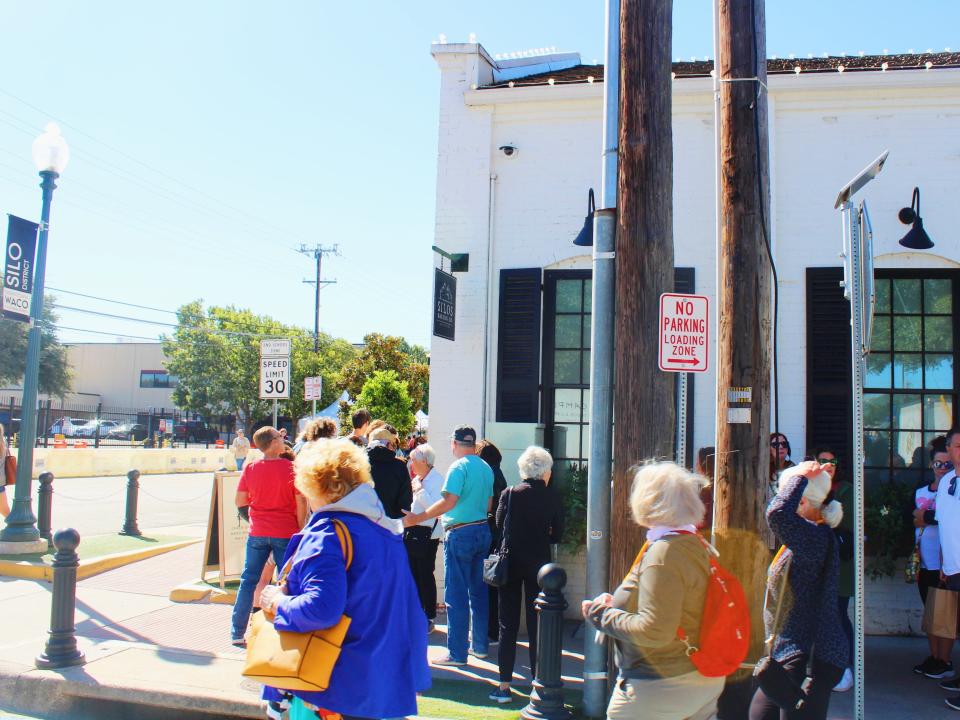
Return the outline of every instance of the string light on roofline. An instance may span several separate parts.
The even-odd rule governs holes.
[[[447,37],[444,33],[440,33],[438,37],[439,44],[446,44],[447,42]]]
[[[881,66],[881,70],[884,72],[888,71],[889,65],[887,62],[883,62]]]
[[[841,64],[837,66],[837,70],[839,73],[843,73],[845,69],[845,66]]]
[[[798,75],[802,72],[802,69],[800,65],[797,65],[793,67],[795,74]]]
[[[928,60],[925,64],[925,68],[926,70],[930,70],[933,66],[933,63],[929,61]]]
[[[593,84],[595,81],[595,80],[594,76],[591,75],[587,77],[587,81],[589,84]]]
[[[547,84],[551,86],[555,85],[555,79],[551,77],[551,78],[548,79]]]
[[[512,80],[508,82],[508,86],[509,88],[513,88],[515,85],[514,80],[513,82]]]
[[[475,33],[470,32],[468,36],[468,43],[472,44],[476,44],[477,40],[477,36],[476,33]]]

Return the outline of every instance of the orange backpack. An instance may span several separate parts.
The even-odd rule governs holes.
[[[721,566],[716,560],[713,548],[697,533],[698,539],[702,542],[709,556],[710,570],[700,628],[699,646],[692,645],[682,627],[677,629],[676,636],[686,647],[688,656],[700,674],[706,677],[725,677],[738,670],[748,654],[751,624],[749,607],[742,586],[734,575]],[[639,565],[650,544],[646,542],[634,562],[634,567]],[[675,531],[679,534],[695,534],[685,531]]]

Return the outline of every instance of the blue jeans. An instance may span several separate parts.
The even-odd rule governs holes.
[[[444,546],[445,560],[445,601],[448,617],[448,634],[447,645],[450,658],[464,663],[467,659],[468,641],[468,628],[472,628],[472,645],[475,653],[485,654],[488,650],[488,615],[489,599],[488,590],[482,578],[482,562],[489,554],[491,535],[487,522],[455,529],[447,535]]]
[[[278,567],[282,565],[289,538],[258,537],[251,536],[247,538],[245,563],[232,615],[232,639],[242,639],[246,631],[253,600],[253,595],[261,575],[271,553]]]
[[[242,469],[245,458],[241,458],[237,457],[239,458],[235,458],[238,471]]]

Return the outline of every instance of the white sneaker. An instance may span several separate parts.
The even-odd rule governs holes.
[[[833,689],[834,692],[848,692],[853,687],[854,679],[851,671],[848,667],[844,672],[839,682]]]

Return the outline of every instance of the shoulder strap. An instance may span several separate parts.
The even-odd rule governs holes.
[[[507,504],[504,522],[503,532],[501,537],[500,552],[503,553],[507,551],[509,536],[511,510],[512,487],[508,487],[503,491],[507,496]]]
[[[792,553],[787,559],[779,590],[776,609],[774,613],[774,618],[770,634],[765,640],[766,651],[768,655],[772,652],[773,641],[779,630],[786,588],[789,572],[792,562]],[[781,546],[771,563],[771,568],[786,551],[786,546]],[[769,610],[770,589],[769,584],[765,592],[764,603],[765,610]]]
[[[345,569],[349,571],[353,558],[353,547],[352,538],[346,525],[341,521],[337,519],[332,519],[334,530],[340,543],[345,559]],[[285,581],[292,567],[295,556],[289,559],[278,577],[277,584],[282,585]]]

